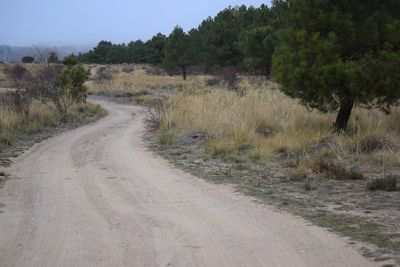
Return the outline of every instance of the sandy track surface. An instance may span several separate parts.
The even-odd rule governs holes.
[[[368,266],[372,265],[341,238],[321,228],[310,225],[301,219],[285,213],[276,212],[272,207],[254,203],[251,198],[241,195],[228,186],[210,184],[181,171],[147,150],[141,139],[145,131],[143,121],[144,111],[139,108],[101,102],[110,115],[93,124],[61,134],[33,147],[22,156],[7,170],[11,177],[0,192],[0,266],[206,266]]]

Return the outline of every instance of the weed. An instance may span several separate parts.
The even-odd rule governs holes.
[[[206,144],[206,150],[212,155],[216,157],[220,156],[224,156],[229,154],[233,152],[234,150],[234,146],[223,141],[215,140],[209,140]]]
[[[373,191],[379,190],[382,191],[395,191],[397,187],[397,178],[393,176],[386,176],[382,178],[377,178],[370,181],[367,185],[367,189]]]
[[[170,130],[164,129],[162,129],[160,133],[160,135],[159,139],[161,144],[164,145],[169,145],[173,144],[174,140],[174,137]]]

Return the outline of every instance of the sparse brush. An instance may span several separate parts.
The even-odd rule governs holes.
[[[212,155],[216,157],[223,156],[225,156],[233,152],[234,150],[234,146],[231,144],[227,143],[222,140],[218,140],[212,139],[213,140],[209,140],[206,144],[206,150]]]
[[[149,116],[146,120],[146,122],[148,129],[152,130],[156,130],[159,129],[162,123],[165,118],[165,109],[164,105],[162,101],[158,101],[158,102],[154,104],[154,106],[149,108]]]
[[[285,155],[301,155],[305,153],[317,155],[323,151],[328,151],[333,157],[353,154],[355,157],[355,152],[366,153],[368,149],[357,150],[365,137],[375,134],[379,136],[386,136],[388,140],[397,140],[396,134],[392,129],[396,127],[392,117],[399,113],[396,107],[390,116],[379,111],[356,108],[349,122],[349,131],[340,135],[332,135],[332,124],[336,115],[332,113],[323,113],[313,110],[308,110],[296,100],[283,95],[277,88],[276,84],[264,80],[260,81],[250,77],[241,79],[237,86],[243,94],[238,93],[216,86],[211,90],[194,90],[182,92],[170,97],[166,119],[173,122],[176,126],[172,133],[178,137],[195,132],[203,132],[213,136],[214,141],[208,144],[207,150],[214,155],[228,153],[232,151],[245,151],[249,158],[256,160],[278,154],[276,151],[285,146],[287,152]],[[400,163],[400,151],[393,151],[394,158]],[[397,143],[384,142],[384,146],[396,147]]]
[[[374,134],[370,134],[372,135],[368,135],[361,139],[358,145],[358,150],[361,152],[366,153],[370,153],[378,151],[387,149],[393,151],[397,151],[398,147],[398,146],[395,141],[391,140],[389,137],[382,135]]]
[[[44,104],[38,101],[33,101],[29,107],[29,111],[27,115],[11,110],[4,106],[0,106],[0,144],[11,144],[15,138],[24,133],[37,133],[48,127],[54,127],[65,121],[72,122],[83,118],[81,117],[103,116],[105,111],[97,105],[86,103],[73,104],[68,110],[66,115],[62,116],[58,113],[55,110],[51,103]]]
[[[92,81],[88,82],[87,85],[90,93],[100,93],[105,94],[122,93],[131,93],[142,92],[145,90],[173,90],[187,88],[202,88],[207,87],[206,83],[210,78],[210,76],[203,75],[189,76],[186,82],[179,76],[172,76],[166,75],[159,68],[145,65],[138,64],[130,67],[134,69],[129,72],[125,72],[126,66],[122,65],[102,66],[97,66],[91,69],[92,76],[91,74]]]
[[[174,140],[174,137],[170,130],[166,129],[162,129],[160,133],[160,135],[159,139],[161,144],[164,145],[169,145],[173,144]]]
[[[292,181],[302,181],[306,179],[311,174],[311,170],[307,167],[305,165],[301,165],[296,168],[290,169],[286,171],[286,176]]]
[[[370,181],[367,185],[367,189],[373,191],[379,190],[382,191],[395,191],[397,187],[397,178],[393,176],[386,176],[382,178],[377,178]]]
[[[322,175],[327,178],[341,180],[359,180],[364,178],[363,174],[357,169],[355,168],[348,170],[342,164],[338,163],[331,159],[319,158],[318,158],[313,161],[311,168],[312,167],[314,171]]]

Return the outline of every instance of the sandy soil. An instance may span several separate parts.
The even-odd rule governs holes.
[[[0,266],[353,266],[373,266],[343,239],[321,228],[307,224],[304,220],[289,214],[277,211],[270,206],[255,203],[252,198],[241,195],[228,186],[211,184],[172,167],[168,162],[148,151],[143,142],[144,127],[143,123],[144,109],[102,102],[103,106],[110,112],[108,116],[93,124],[67,132],[34,146],[6,170],[11,176],[0,192]]]

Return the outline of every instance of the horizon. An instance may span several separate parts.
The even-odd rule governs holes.
[[[102,40],[106,40],[115,43],[126,43],[139,39],[145,41],[151,38],[154,34],[161,33],[168,36],[175,26],[179,25],[186,31],[197,27],[206,17],[213,17],[225,8],[244,5],[258,7],[263,4],[270,6],[270,1],[250,0],[213,1],[209,0],[198,3],[187,4],[181,0],[174,0],[167,3],[160,0],[143,2],[124,0],[115,0],[111,9],[105,0],[98,1],[92,0],[81,3],[77,0],[62,0],[55,3],[50,0],[39,0],[34,3],[23,3],[23,0],[8,0],[0,2],[0,9],[4,11],[0,19],[0,24],[10,26],[0,28],[0,45],[7,45],[13,47],[30,47],[34,46],[53,47],[92,47]],[[156,19],[149,19],[149,17],[156,17]],[[86,11],[90,11],[89,17]]]

